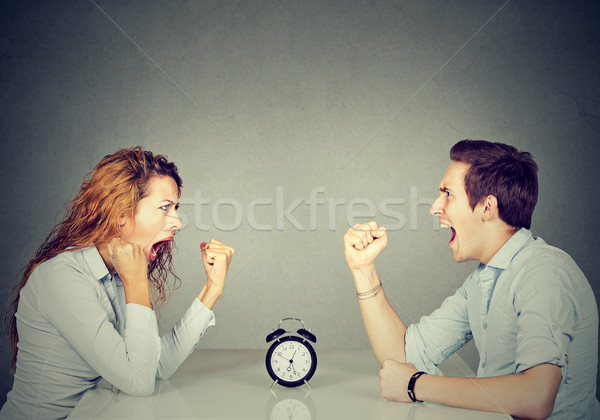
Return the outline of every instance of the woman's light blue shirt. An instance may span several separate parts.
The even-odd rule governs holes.
[[[17,363],[13,386],[0,413],[0,419],[54,419],[66,417],[86,390],[93,387],[102,377],[124,392],[134,395],[148,395],[154,392],[155,378],[168,378],[195,348],[207,327],[214,324],[214,314],[196,298],[183,317],[166,336],[159,338],[155,312],[147,307],[126,302],[122,283],[118,275],[111,276],[96,247],[92,246],[83,249],[65,252],[39,265],[33,272],[21,293],[16,317],[19,336]]]

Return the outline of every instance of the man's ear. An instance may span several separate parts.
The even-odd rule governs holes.
[[[485,199],[483,204],[484,206],[482,217],[482,221],[488,221],[498,216],[498,205],[497,198],[493,195],[488,195]]]

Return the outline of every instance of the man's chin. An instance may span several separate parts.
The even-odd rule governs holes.
[[[475,258],[469,257],[465,257],[453,252],[453,258],[455,262],[459,263],[471,261],[475,260]]]
[[[461,255],[459,250],[457,249],[451,248],[452,252],[452,255],[455,262],[460,263],[470,261],[474,259],[472,258],[466,257],[463,255]],[[452,244],[456,246],[458,244]]]

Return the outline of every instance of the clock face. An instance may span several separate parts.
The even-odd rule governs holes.
[[[272,379],[285,386],[294,387],[304,384],[304,381],[310,380],[316,369],[317,361],[316,354],[313,348],[307,341],[302,338],[293,336],[289,336],[277,340],[272,344],[267,353],[266,358],[266,364],[267,370]]]

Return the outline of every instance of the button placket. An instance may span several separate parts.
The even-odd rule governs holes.
[[[116,318],[116,322],[115,328],[122,334],[123,332],[121,328],[122,313],[118,300],[116,284],[116,276],[112,276],[104,282],[105,289],[107,293]]]
[[[487,319],[489,311],[489,305],[491,298],[494,282],[494,271],[490,268],[486,267],[480,274],[481,298],[480,327],[481,325],[481,349],[480,353],[481,357],[480,364],[480,369],[485,370],[487,367],[487,358],[488,352],[487,347]]]

